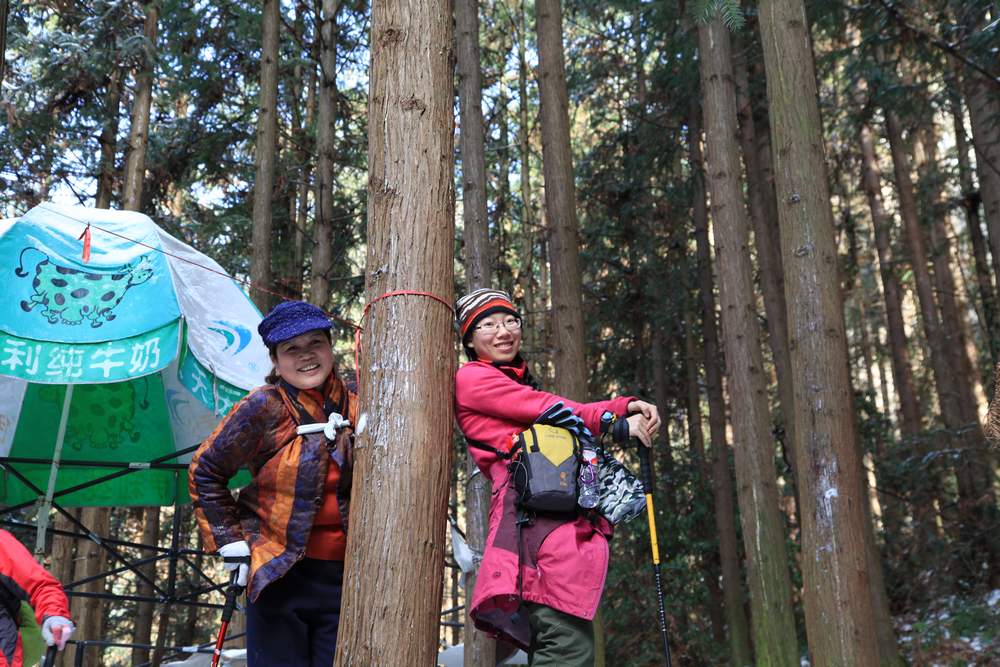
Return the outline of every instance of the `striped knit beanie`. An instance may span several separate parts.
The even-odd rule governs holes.
[[[504,291],[487,288],[480,288],[460,298],[456,303],[456,310],[460,336],[463,342],[478,322],[488,316],[500,312],[508,313],[520,318],[520,316],[509,295]]]

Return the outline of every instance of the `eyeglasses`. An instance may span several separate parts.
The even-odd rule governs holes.
[[[487,321],[475,327],[473,331],[478,331],[488,336],[492,336],[498,333],[501,327],[511,332],[519,331],[521,328],[521,319],[514,317],[508,317],[501,321]]]

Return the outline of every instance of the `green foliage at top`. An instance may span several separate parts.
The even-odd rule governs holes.
[[[737,0],[697,0],[692,5],[691,11],[699,23],[709,23],[717,16],[721,17],[722,21],[729,29],[734,31],[742,29],[746,23],[741,3]]]

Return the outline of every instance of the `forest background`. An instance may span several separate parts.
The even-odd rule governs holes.
[[[996,494],[998,466],[988,409],[1000,340],[997,281],[1000,270],[1000,6],[987,0],[692,2],[455,0],[454,86],[438,90],[454,111],[455,293],[486,283],[512,292],[525,317],[525,354],[543,385],[578,398],[629,392],[655,400],[666,422],[655,456],[657,509],[674,664],[834,664],[996,664],[1000,659],[1000,525]],[[358,322],[364,306],[369,211],[368,114],[372,8],[364,1],[3,1],[5,58],[0,95],[0,217],[17,216],[47,199],[139,211],[257,287],[250,295],[264,311],[279,298],[307,298],[343,320]],[[608,665],[657,665],[660,656],[646,526],[638,521],[617,530],[601,617]],[[205,640],[215,612],[177,609],[155,623],[153,605],[110,606],[75,598],[82,636],[181,645]],[[170,509],[83,508],[82,517],[121,536],[164,541]],[[469,481],[462,442],[456,437],[450,507],[475,544],[484,493]],[[102,556],[84,542],[55,540],[51,561],[64,581],[96,571]],[[455,610],[465,599],[450,552],[442,608]],[[91,664],[141,664],[150,654],[92,650]],[[343,372],[351,374],[353,331],[338,328]],[[449,614],[441,642],[462,641],[461,614]],[[493,645],[477,637],[471,664],[491,665]],[[864,575],[823,587],[848,564]],[[114,581],[118,593],[142,590],[127,575]],[[827,308],[809,320],[809,293]],[[826,408],[810,398],[829,389],[835,400]],[[812,343],[807,331],[821,331],[827,344]],[[187,519],[184,540],[199,542]],[[795,259],[819,267],[811,275]]]

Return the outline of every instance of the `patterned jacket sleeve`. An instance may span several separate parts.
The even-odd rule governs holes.
[[[238,507],[228,486],[229,480],[243,467],[250,463],[266,437],[270,414],[274,408],[266,390],[257,389],[235,405],[213,432],[201,445],[193,457],[189,469],[189,491],[193,502],[195,515],[205,543],[206,550],[213,551],[226,544],[245,539],[241,526]]]
[[[36,562],[29,551],[9,532],[0,530],[0,577],[4,578],[4,584],[20,598],[28,601],[34,610],[40,625],[46,617],[57,615],[70,618],[69,603],[60,583],[47,571]]]

